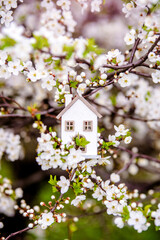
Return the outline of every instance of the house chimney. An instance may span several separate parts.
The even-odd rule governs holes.
[[[71,94],[65,94],[65,108],[72,100],[73,95]]]

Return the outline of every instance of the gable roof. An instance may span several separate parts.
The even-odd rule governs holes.
[[[59,119],[60,119],[63,114],[78,100],[81,100],[91,111],[97,115],[97,117],[101,118],[102,116],[102,115],[98,113],[96,109],[86,100],[82,97],[78,95],[63,109],[59,114],[58,114],[56,118]]]

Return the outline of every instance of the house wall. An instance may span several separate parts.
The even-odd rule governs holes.
[[[73,136],[76,136],[78,133],[83,136],[91,143],[87,144],[87,151],[82,155],[97,155],[97,117],[81,100],[77,100],[64,114],[62,117],[61,122],[61,136],[63,143],[66,143],[71,142]],[[84,132],[83,129],[83,121],[93,121],[93,131],[91,132]],[[65,121],[67,121],[67,120],[76,122],[75,123],[75,127],[74,131],[70,132],[66,132],[65,129]]]

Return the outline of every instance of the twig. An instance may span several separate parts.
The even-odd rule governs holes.
[[[140,40],[138,37],[135,41],[135,43],[132,49],[130,58],[128,63],[132,63],[135,55],[135,53],[137,49],[138,43],[139,45]]]
[[[127,170],[132,163],[136,157],[138,155],[134,154],[133,153],[132,157],[131,157],[129,162],[125,165],[124,166],[123,168],[118,171],[117,170],[117,174],[121,174],[123,172]]]
[[[105,109],[114,114],[117,116],[124,118],[126,118],[139,121],[145,122],[160,121],[160,119],[143,119],[136,116],[134,116],[126,114],[121,114],[113,110],[106,105],[102,105],[97,103],[98,102],[92,101],[92,103],[99,107],[105,108]]]
[[[27,111],[27,109],[23,107],[15,100],[9,97],[8,97],[1,95],[0,94],[0,99],[1,97],[4,102],[4,99],[12,102],[16,104],[19,108],[20,109],[24,111]],[[6,100],[5,103],[7,103]]]
[[[54,212],[59,202],[62,198],[64,194],[62,193],[61,193],[58,199],[55,204],[51,210],[52,214]],[[71,182],[76,170],[74,170],[76,169],[72,170],[72,172],[69,178],[70,183]]]
[[[143,73],[136,71],[131,71],[133,70],[129,71],[132,73],[143,77],[152,78],[151,74]]]
[[[0,115],[0,118],[7,118],[11,117],[15,118],[13,117],[20,118],[31,118],[33,117],[28,115],[27,117],[27,115],[13,114],[3,114],[5,115]]]
[[[31,228],[27,227],[23,229],[16,232],[12,233],[6,238],[4,239],[7,240],[15,236],[27,231],[32,229],[34,228]]]
[[[160,163],[160,160],[151,156],[140,153],[135,153],[132,151],[126,148],[121,146],[117,146],[116,148],[129,153],[129,154],[133,156],[134,154],[134,158],[141,157],[139,158],[144,158],[154,162]]]

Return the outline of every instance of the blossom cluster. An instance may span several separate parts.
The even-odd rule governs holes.
[[[20,198],[22,198],[23,194],[23,190],[20,188],[16,188],[14,191],[12,188],[11,181],[7,178],[3,178],[1,175],[0,177],[0,213],[4,214],[5,215],[10,217],[14,216],[15,212],[14,207],[16,204],[16,200]]]
[[[0,179],[0,212],[8,216],[13,216],[15,207],[25,217],[29,217],[33,222],[28,225],[29,229],[38,225],[44,230],[56,222],[68,221],[67,214],[58,212],[64,208],[64,204],[70,204],[76,207],[83,206],[84,211],[88,211],[88,194],[94,198],[93,202],[99,202],[109,215],[113,215],[115,224],[121,229],[126,225],[132,226],[138,232],[146,231],[153,221],[158,231],[160,227],[160,205],[156,206],[159,202],[152,189],[146,194],[140,194],[137,189],[129,191],[125,184],[121,183],[119,172],[111,171],[109,179],[104,181],[96,172],[96,165],[104,166],[104,171],[118,156],[118,151],[126,148],[119,146],[121,142],[129,145],[132,139],[129,128],[125,129],[123,122],[128,118],[146,122],[145,133],[149,131],[146,125],[159,133],[160,119],[160,112],[159,87],[160,79],[159,72],[160,68],[159,41],[160,24],[158,18],[160,11],[154,9],[159,0],[137,0],[124,4],[122,10],[125,15],[130,26],[123,37],[127,51],[115,49],[105,51],[97,46],[94,40],[79,36],[75,26],[79,27],[72,14],[72,0],[44,0],[40,2],[36,21],[30,21],[23,14],[27,8],[26,6],[15,14],[15,19],[25,19],[23,26],[14,22],[9,25],[12,20],[12,9],[17,7],[17,0],[3,0],[0,4],[0,22],[10,27],[3,27],[0,36],[0,67],[1,89],[6,96],[14,96],[16,101],[12,105],[2,99],[1,115],[12,115],[12,108],[17,113],[30,113],[34,119],[42,114],[36,114],[39,108],[46,109],[42,113],[56,110],[56,103],[64,104],[66,92],[89,96],[93,104],[97,105],[104,114],[102,121],[107,130],[115,129],[115,134],[109,134],[108,139],[102,138],[99,134],[97,141],[99,159],[87,159],[82,155],[81,146],[76,145],[76,136],[68,144],[64,144],[51,127],[48,131],[41,121],[36,121],[33,126],[41,130],[41,136],[37,138],[38,144],[36,161],[40,165],[42,170],[55,169],[59,168],[66,171],[66,177],[61,175],[59,179],[51,177],[49,182],[52,187],[52,191],[61,194],[56,200],[53,194],[51,200],[48,204],[43,203],[39,204],[47,209],[41,211],[39,206],[29,207],[23,198],[20,204],[15,206],[15,201],[18,197],[22,197],[22,189],[13,190],[8,179]],[[5,152],[11,161],[19,159],[21,151],[20,137],[7,130],[0,128],[0,159]],[[137,173],[138,166],[142,167],[153,165],[156,169],[160,167],[158,159],[149,162],[142,153],[142,158],[138,158],[137,149],[126,150],[128,155],[121,154],[124,169],[133,175]],[[83,11],[90,6],[92,12],[99,12],[103,0],[77,0]],[[76,196],[72,199],[63,196],[68,194],[69,188]],[[145,198],[149,198],[150,202],[154,207],[144,204]],[[37,103],[37,107],[31,107],[33,102]],[[143,138],[143,134],[139,134],[139,138]],[[143,131],[140,124],[139,132]],[[54,109],[47,109],[48,105]],[[131,116],[132,112],[137,116]],[[133,126],[135,130],[136,135],[136,126]],[[0,223],[1,228],[4,223]],[[17,101],[21,103],[16,105]]]
[[[115,135],[109,135],[109,139],[108,137],[109,142],[107,144],[102,138],[101,140],[99,135],[97,141],[97,146],[99,146],[99,159],[97,160],[93,160],[86,162],[84,161],[86,157],[83,157],[82,152],[79,147],[76,151],[75,147],[76,143],[74,139],[69,143],[69,141],[67,144],[63,144],[62,140],[56,136],[56,132],[50,131],[52,132],[45,132],[47,127],[43,126],[42,127],[42,131],[41,136],[37,138],[38,144],[37,152],[38,156],[36,159],[37,163],[41,166],[42,170],[47,170],[51,168],[58,168],[58,167],[64,170],[69,169],[73,169],[77,168],[78,163],[81,167],[82,171],[87,170],[87,172],[92,172],[91,167],[97,164],[101,164],[108,163],[108,160],[106,160],[110,157],[105,154],[109,154],[107,152],[107,147],[112,145],[116,147],[117,146],[119,145],[121,140],[124,139],[124,143],[127,144],[131,143],[132,138],[130,135],[129,129],[125,129],[124,125],[115,126],[116,131]],[[38,123],[34,123],[34,127],[38,127]]]
[[[82,10],[82,12],[87,9],[89,4],[90,4],[91,10],[91,12],[100,12],[100,7],[102,6],[103,2],[103,0],[95,0],[91,1],[83,0],[77,0],[78,2],[79,3],[80,3]]]
[[[9,26],[10,23],[13,19],[13,13],[12,9],[18,8],[17,7],[18,3],[17,3],[18,1],[23,2],[23,0],[2,0],[0,3],[0,23],[2,24],[6,24],[4,25]]]
[[[8,160],[13,161],[18,160],[20,158],[22,150],[22,147],[20,141],[20,137],[19,135],[15,135],[9,130],[5,130],[7,129],[0,128],[0,160],[5,152],[6,155],[7,153],[8,159]]]
[[[43,203],[45,202],[40,202],[40,206],[38,205],[36,205],[32,207],[26,203],[26,202],[23,198],[20,202],[20,205],[15,205],[13,209],[18,210],[21,215],[26,218],[29,218],[30,222],[28,225],[28,227],[32,229],[34,227],[38,225],[44,230],[55,222],[61,223],[66,221],[66,213],[58,213],[58,211],[64,208],[64,205],[62,204],[68,204],[70,198],[68,197],[65,199],[63,199],[62,203],[57,202],[56,205],[57,205],[56,208],[57,212],[52,213],[53,204],[55,203],[55,197],[53,194],[51,197],[51,201],[48,202],[48,204]],[[46,209],[43,211],[42,212],[41,207],[45,207]]]
[[[89,190],[93,192],[92,196],[95,200],[100,201],[105,205],[107,214],[112,215],[115,217],[114,223],[120,228],[123,228],[125,224],[132,226],[139,232],[146,231],[150,225],[151,220],[154,220],[156,226],[159,227],[159,205],[156,211],[151,210],[151,205],[143,205],[142,201],[146,198],[146,194],[140,194],[136,188],[133,192],[129,192],[125,184],[121,183],[117,186],[118,185],[114,185],[119,182],[120,178],[118,174],[112,173],[110,176],[110,180],[103,181],[101,177],[96,174],[95,170],[91,169],[87,167],[84,169],[80,163],[76,168],[76,172],[72,173],[72,169],[70,172],[71,174],[69,179],[63,176],[61,176],[59,181],[56,180],[56,177],[50,179],[49,183],[51,184],[54,192],[59,191],[61,194],[60,200],[56,201],[54,205],[51,200],[49,203],[48,202],[50,211],[45,210],[35,222],[34,220],[34,224],[28,224],[32,228],[36,224],[40,225],[42,229],[45,229],[56,221],[57,222],[66,221],[67,217],[64,213],[60,215],[56,211],[64,208],[64,204],[68,204],[70,199],[63,199],[62,196],[67,193],[70,187],[73,189],[77,197],[71,201],[71,205],[77,207],[83,203],[85,207],[85,201],[87,201],[87,193]],[[35,220],[33,216],[33,210],[31,214],[29,209],[28,212],[23,214],[29,214],[31,219]],[[148,195],[153,195],[155,191],[150,190]],[[48,207],[45,203],[41,203],[41,207],[42,206]],[[138,197],[140,200],[137,204],[135,201]],[[94,166],[96,162],[91,161],[93,163],[90,165]],[[55,199],[54,194],[51,199]]]

